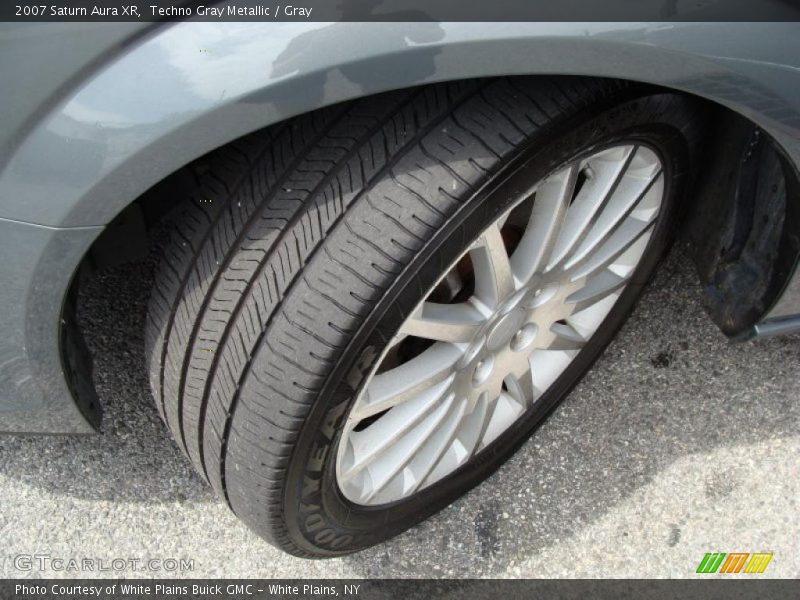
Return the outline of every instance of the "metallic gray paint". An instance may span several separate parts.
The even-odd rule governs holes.
[[[787,23],[562,23],[179,23],[145,32],[144,26],[115,25],[57,24],[48,25],[47,42],[30,25],[6,24],[0,29],[0,81],[21,83],[0,90],[0,233],[0,281],[15,281],[0,292],[0,365],[0,430],[81,431],[87,425],[70,401],[61,373],[57,337],[61,305],[71,274],[92,241],[119,211],[162,178],[201,155],[240,136],[296,114],[367,94],[441,80],[509,74],[565,74],[607,76],[658,84],[704,96],[746,115],[772,135],[796,164],[800,164],[800,41],[797,24]],[[59,229],[35,228],[15,220]],[[13,51],[21,43],[28,51]]]
[[[62,230],[0,219],[0,240],[2,256],[0,263],[0,344],[0,431],[90,433],[93,429],[72,398],[64,376],[59,349],[60,317],[63,298],[76,263],[103,228],[95,227]]]
[[[0,72],[8,83],[3,87],[0,108],[0,164],[6,164],[37,119],[53,108],[65,93],[71,93],[74,87],[93,74],[101,65],[114,57],[153,24],[115,23],[100,27],[85,22],[68,27],[55,23],[0,23]]]

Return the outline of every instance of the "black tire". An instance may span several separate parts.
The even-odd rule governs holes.
[[[625,319],[667,243],[675,207],[683,189],[697,138],[693,104],[687,98],[602,80],[575,78],[517,78],[451,83],[391,93],[318,111],[239,140],[191,166],[196,181],[174,216],[173,230],[157,272],[149,310],[147,339],[150,379],[157,405],[180,447],[241,519],[266,540],[291,553],[312,558],[346,554],[383,541],[435,513],[496,470],[530,434],[590,366]],[[665,204],[646,254],[614,310],[575,361],[527,415],[471,461],[440,482],[390,506],[363,508],[350,503],[338,492],[334,472],[338,429],[362,380],[403,319],[442,271],[512,198],[500,185],[506,176],[523,164],[529,177],[542,178],[566,160],[625,136],[639,138],[661,154],[665,167]]]

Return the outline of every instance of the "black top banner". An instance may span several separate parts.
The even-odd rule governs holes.
[[[690,22],[775,21],[800,21],[800,0],[471,0],[231,0],[200,2],[192,0],[104,0],[61,0],[54,2],[23,0],[1,0],[0,5],[0,21],[49,22],[122,22],[184,20],[227,22],[254,21],[294,21],[323,22],[342,21],[365,22],[418,22],[422,21],[491,22],[535,21],[540,22],[620,22],[659,21]]]

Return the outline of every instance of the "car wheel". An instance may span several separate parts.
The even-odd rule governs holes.
[[[667,244],[696,144],[695,105],[686,97],[600,80],[573,78],[519,78],[451,83],[391,93],[318,111],[238,141],[192,165],[193,185],[172,217],[171,234],[155,277],[147,330],[150,381],[157,404],[180,447],[241,519],[271,543],[299,556],[332,556],[353,552],[391,537],[441,509],[495,471],[536,428],[590,366],[625,319]]]

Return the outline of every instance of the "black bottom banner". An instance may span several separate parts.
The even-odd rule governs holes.
[[[311,599],[358,598],[362,600],[383,599],[411,599],[446,598],[472,600],[501,598],[505,600],[540,598],[551,600],[595,598],[622,599],[646,598],[719,600],[781,598],[800,598],[800,583],[796,580],[747,580],[713,579],[677,580],[416,580],[405,579],[383,580],[75,580],[0,580],[0,598],[17,600],[54,599],[58,600],[96,598],[105,600],[149,598],[157,599]]]

